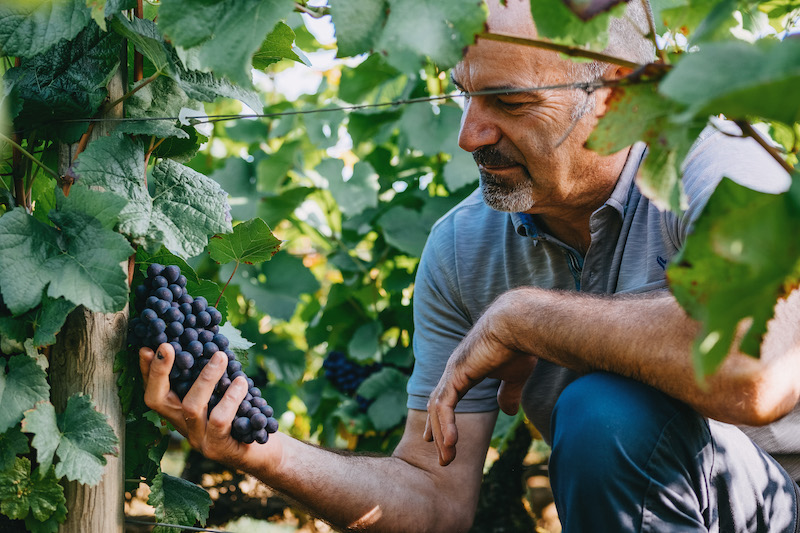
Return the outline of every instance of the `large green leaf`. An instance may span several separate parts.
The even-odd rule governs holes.
[[[71,41],[61,41],[44,53],[33,57],[7,72],[4,80],[23,105],[14,122],[19,128],[27,130],[59,119],[89,118],[96,112],[107,96],[106,84],[118,66],[121,37],[114,33],[102,33],[94,23],[82,31]]]
[[[215,236],[209,243],[208,248],[210,256],[218,263],[222,264],[231,262],[251,264],[259,263],[270,260],[275,253],[279,250],[281,242],[272,233],[269,227],[264,221],[258,218],[236,225],[231,234]]]
[[[171,71],[170,55],[158,26],[152,21],[135,17],[130,20],[122,16],[116,16],[111,22],[112,29],[124,37],[135,46],[136,50],[149,60],[157,71],[167,73]]]
[[[40,347],[52,345],[56,342],[56,335],[61,329],[65,322],[67,317],[77,306],[70,301],[63,298],[56,299],[44,296],[40,307],[36,309],[33,324],[34,333],[33,342],[36,347]]]
[[[687,119],[721,113],[732,119],[742,119],[753,116],[776,120],[789,124],[800,121],[800,99],[786,97],[795,93],[800,83],[800,39],[787,39],[781,42],[764,40],[754,44],[738,41],[704,44],[697,53],[690,54],[680,61],[660,85],[660,91],[668,97],[689,107],[683,117]]]
[[[475,35],[483,31],[487,13],[483,2],[456,0],[441,0],[437,2],[431,2],[424,0],[388,0],[389,14],[376,48],[386,53],[387,61],[393,66],[404,72],[416,74],[423,63],[424,58],[428,57],[442,68],[449,68],[461,60],[464,48],[474,42]]]
[[[389,11],[389,6],[387,0],[332,0],[331,5],[331,17],[336,31],[337,57],[355,56],[359,54],[372,51],[376,45]]]
[[[357,393],[365,398],[373,400],[368,409],[367,413],[376,430],[383,431],[391,428],[399,424],[407,414],[406,404],[407,400],[406,388],[408,377],[396,369],[390,368],[384,368],[367,378],[359,387]]]
[[[393,207],[384,213],[377,221],[387,242],[407,254],[416,257],[420,256],[428,235],[433,224],[454,204],[453,200],[449,200],[442,198],[432,198],[427,200],[423,208],[419,211],[400,205]]]
[[[356,330],[348,345],[347,353],[353,359],[357,361],[363,361],[376,358],[380,343],[380,336],[383,331],[382,324],[378,321],[374,321],[362,325]]]
[[[308,64],[308,59],[303,55],[298,55],[298,52],[303,53],[294,46],[295,34],[289,26],[282,22],[278,22],[273,29],[267,36],[261,46],[253,56],[252,63],[253,67],[257,69],[265,69],[270,65],[283,59],[289,59],[301,63]]]
[[[218,75],[226,77],[235,83],[248,88],[252,83],[249,71],[252,57],[276,23],[290,14],[293,8],[292,2],[285,0],[223,0],[219,1],[169,0],[162,2],[159,12],[159,25],[174,44],[187,48],[196,47],[201,63]]]
[[[33,445],[37,452],[37,458],[42,468],[47,471],[52,463],[54,454],[59,458],[54,471],[58,477],[66,476],[69,480],[91,485],[99,483],[107,461],[104,455],[118,455],[119,441],[108,423],[105,415],[96,411],[89,395],[75,394],[69,398],[64,412],[56,416],[55,408],[48,402],[38,403],[34,409],[26,413],[22,426],[23,431],[34,434]]]
[[[162,473],[160,473],[154,478],[147,504],[154,506],[156,519],[160,522],[164,523],[194,526],[196,522],[205,525],[211,503],[211,498],[205,490],[188,481]],[[153,533],[162,533],[171,532],[172,529],[164,527],[157,527]]]
[[[190,135],[177,125],[177,118],[173,121],[165,120],[153,120],[157,118],[170,117],[178,117],[181,109],[186,108],[204,112],[202,104],[189,98],[186,94],[174,80],[165,76],[161,76],[145,86],[134,94],[127,100],[126,107],[128,118],[144,119],[140,122],[129,121],[123,122],[117,127],[117,131],[137,135],[153,135],[158,138],[175,137],[183,139],[188,139]]]
[[[17,455],[24,454],[29,451],[28,440],[22,433],[18,427],[14,427],[0,434],[0,472],[11,469],[14,465]]]
[[[460,150],[457,143],[459,128],[462,114],[461,109],[454,105],[444,105],[438,106],[438,113],[435,113],[433,107],[426,103],[421,103],[407,106],[399,123],[400,130],[405,135],[407,143],[427,155],[435,155],[441,152],[450,153]]]
[[[0,432],[4,432],[13,427],[22,420],[24,411],[33,408],[37,402],[47,400],[49,396],[49,388],[44,371],[38,366],[35,360],[27,356],[21,355],[12,357],[8,360],[0,359],[0,403],[3,407],[0,411]],[[8,373],[5,372],[8,366]]]
[[[356,104],[365,101],[371,103],[384,103],[394,101],[407,96],[408,85],[408,77],[402,74],[396,69],[387,63],[381,54],[373,54],[357,66],[352,68],[343,68],[341,78],[338,96],[345,101]]]
[[[91,18],[90,10],[86,6],[86,0],[27,0],[29,1],[5,2],[0,3],[0,55],[29,58],[45,52],[60,41],[72,39],[85,27]]]
[[[338,159],[324,159],[315,170],[327,179],[330,191],[343,214],[349,217],[357,215],[369,208],[374,208],[378,206],[378,194],[379,190],[378,177],[368,162],[359,162],[354,166],[352,176],[345,182],[342,173],[344,162]]]
[[[0,512],[13,519],[24,519],[30,514],[39,522],[47,521],[54,513],[60,516],[61,522],[65,518],[66,512],[63,489],[52,469],[40,474],[39,469],[31,475],[29,458],[18,457],[11,470],[0,472]]]
[[[702,323],[703,327],[694,347],[695,365],[700,377],[713,372],[728,352],[741,319],[752,318],[752,324],[742,341],[741,350],[757,356],[767,320],[771,318],[776,301],[790,287],[795,287],[800,279],[800,241],[786,237],[800,234],[800,204],[797,200],[798,174],[794,175],[793,191],[779,195],[756,192],[727,179],[723,180],[712,195],[680,254],[676,257],[667,272],[673,294],[691,316]]]

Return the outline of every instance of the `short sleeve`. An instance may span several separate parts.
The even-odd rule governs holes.
[[[451,220],[445,220],[435,226],[425,246],[416,276],[413,302],[414,318],[414,328],[413,347],[415,359],[413,372],[408,384],[408,409],[426,410],[428,398],[440,379],[450,355],[472,326],[472,322],[461,301],[456,274],[455,239]],[[497,409],[496,397],[499,381],[492,379],[486,379],[468,392],[457,405],[456,412],[483,412]]]

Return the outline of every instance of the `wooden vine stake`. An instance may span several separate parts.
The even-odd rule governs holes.
[[[113,370],[115,356],[124,348],[129,311],[127,307],[120,312],[107,314],[92,312],[81,305],[70,314],[53,347],[50,359],[50,376],[52,399],[58,412],[63,412],[68,398],[75,393],[89,394],[99,412],[107,416],[108,422],[119,440],[118,457],[105,456],[108,461],[100,483],[94,487],[75,482],[67,482],[65,490],[68,511],[66,522],[60,526],[60,533],[122,533],[124,521],[124,457],[125,423],[116,382],[117,377]],[[125,93],[124,62],[108,85],[109,101],[114,101]],[[77,145],[60,145],[59,174],[64,175],[72,162],[77,149]],[[89,141],[108,134],[112,127],[103,121],[91,130]],[[122,117],[122,103],[105,113],[103,118]],[[127,260],[124,266],[127,272]]]

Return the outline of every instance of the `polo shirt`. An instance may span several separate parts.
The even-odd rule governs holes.
[[[753,140],[731,136],[733,125],[722,121],[704,130],[684,160],[682,181],[689,208],[682,214],[659,210],[638,188],[635,178],[647,148],[640,142],[631,147],[623,169],[608,200],[590,216],[591,243],[585,255],[539,229],[534,215],[494,211],[484,203],[478,189],[434,224],[423,252],[416,276],[413,305],[415,330],[413,340],[415,366],[408,384],[408,408],[423,410],[445,367],[448,357],[493,300],[508,290],[524,286],[602,294],[637,294],[667,290],[666,265],[682,246],[695,220],[723,176],[756,190],[776,194],[787,190],[791,180],[785,171]],[[549,419],[559,394],[578,374],[540,358],[525,387],[521,406],[548,443],[550,439]],[[768,451],[780,449],[788,467],[796,460],[793,476],[800,479],[800,408],[795,408],[784,428],[760,428],[747,434]],[[498,380],[486,379],[471,389],[457,405],[456,412],[481,412],[497,410]]]

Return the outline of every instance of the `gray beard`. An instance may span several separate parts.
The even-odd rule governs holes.
[[[491,208],[498,211],[509,212],[524,212],[529,210],[533,204],[533,190],[532,183],[528,181],[510,187],[490,173],[481,170],[480,186],[484,203]]]

